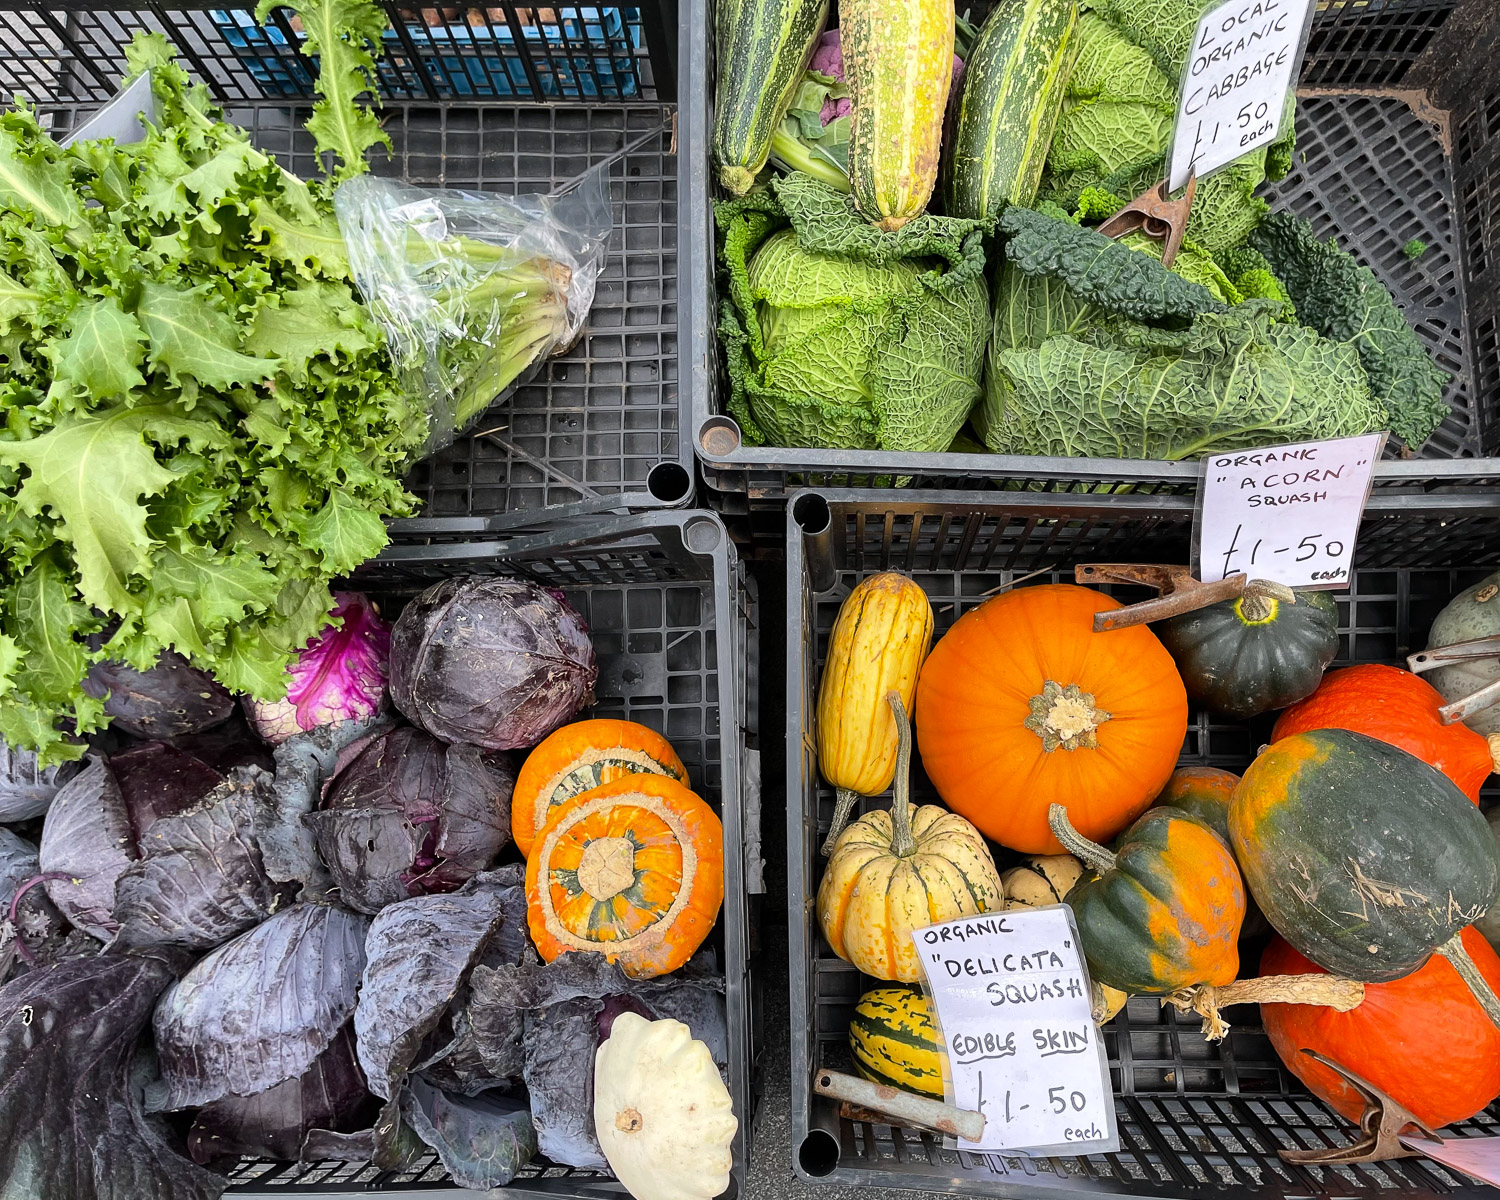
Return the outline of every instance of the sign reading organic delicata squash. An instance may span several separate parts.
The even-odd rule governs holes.
[[[958,1141],[959,1149],[977,1152],[1028,1152],[1039,1155],[1107,1152],[1119,1149],[1113,1094],[1100,1032],[1092,1019],[1091,986],[1071,910],[1065,904],[1032,909],[1014,909],[951,920],[912,932],[945,1050],[945,1091],[953,1104],[986,1116],[980,1142]]]
[[[1170,160],[1169,188],[1174,191],[1185,186],[1191,173],[1200,178],[1280,139],[1282,122],[1288,118],[1286,98],[1295,81],[1315,0],[1230,0],[1207,11],[1198,23],[1182,73]]]

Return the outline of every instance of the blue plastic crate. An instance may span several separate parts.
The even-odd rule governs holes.
[[[424,70],[438,99],[481,98],[528,99],[635,99],[642,95],[635,59],[643,41],[640,9],[631,7],[572,7],[541,11],[557,12],[554,23],[516,22],[521,39],[506,19],[432,26],[405,20],[402,30],[388,29],[384,36],[386,53],[378,68],[382,92],[393,99],[427,99]],[[259,25],[248,9],[213,10],[213,19],[223,37],[268,96],[311,97],[314,76],[280,27]]]

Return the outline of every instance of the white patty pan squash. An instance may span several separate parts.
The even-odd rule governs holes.
[[[628,1011],[615,1017],[609,1038],[597,1049],[595,1072],[595,1131],[612,1171],[637,1200],[711,1200],[728,1188],[732,1161],[731,1146],[738,1126],[730,1097],[706,1044],[693,1039],[689,1026],[675,1020],[650,1021]]]

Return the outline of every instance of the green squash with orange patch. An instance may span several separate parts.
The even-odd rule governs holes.
[[[1113,852],[1074,832],[1062,805],[1054,805],[1048,819],[1054,833],[1068,850],[1094,869],[1070,890],[1066,902],[1073,908],[1083,949],[1093,980],[1128,993],[1164,994],[1200,984],[1224,985],[1234,980],[1239,972],[1238,939],[1246,908],[1244,885],[1229,848],[1205,821],[1178,808],[1151,808],[1124,833]]]
[[[1228,821],[1233,848],[1248,887],[1271,924],[1299,952],[1330,972],[1366,982],[1388,982],[1418,970],[1436,950],[1464,971],[1454,955],[1465,956],[1458,934],[1500,899],[1500,863],[1495,842],[1479,809],[1450,779],[1409,752],[1365,735],[1342,729],[1320,729],[1289,736],[1268,747],[1248,769],[1235,792]]]
[[[1234,791],[1240,781],[1240,776],[1223,769],[1205,766],[1189,766],[1176,769],[1152,803],[1152,807],[1170,806],[1188,812],[1204,821],[1228,844],[1228,812]]]

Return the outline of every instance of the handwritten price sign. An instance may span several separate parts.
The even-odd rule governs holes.
[[[1070,909],[1063,905],[961,918],[912,933],[946,1047],[954,1104],[986,1115],[986,1125],[981,1142],[959,1141],[959,1148],[977,1152],[1028,1151],[1036,1154],[1109,1152],[1119,1148],[1114,1104],[1104,1050],[1091,1015],[1091,988]]]
[[[1348,582],[1354,546],[1375,463],[1379,458],[1386,435],[1379,433],[1358,437],[1275,447],[1213,456],[1206,461],[1197,539],[1200,579],[1209,583],[1239,572],[1296,587],[1338,587]]]

